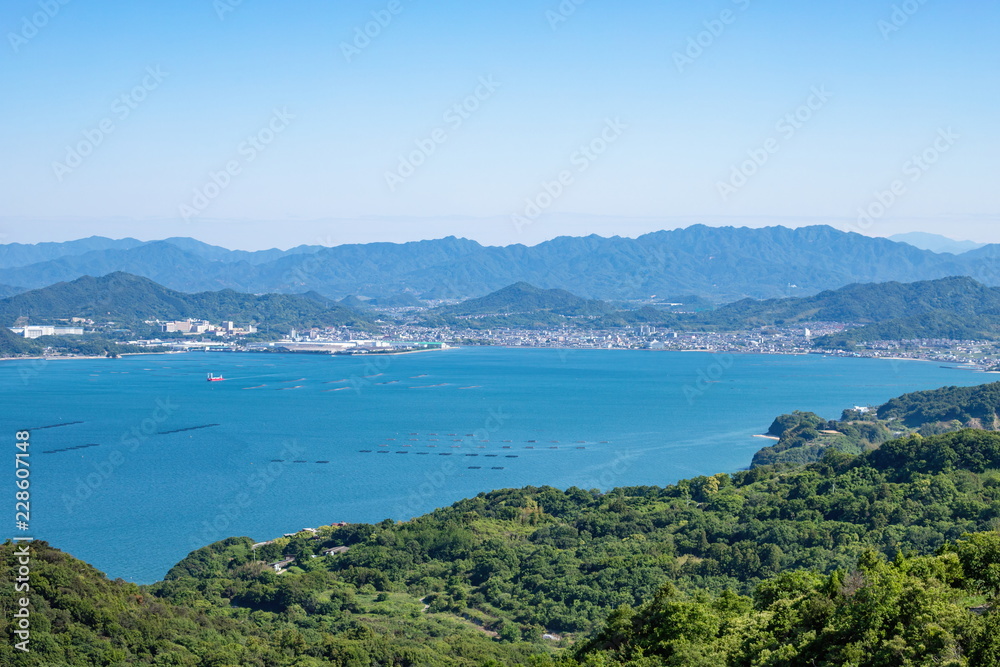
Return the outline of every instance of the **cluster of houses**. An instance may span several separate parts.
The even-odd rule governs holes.
[[[148,324],[154,324],[159,327],[160,331],[165,333],[178,332],[187,335],[194,335],[206,333],[214,333],[218,336],[233,335],[246,335],[257,332],[257,328],[251,325],[244,328],[234,326],[233,321],[226,321],[217,326],[206,320],[199,320],[189,319],[177,321],[149,321]]]
[[[267,564],[277,573],[281,573],[296,560],[296,556],[286,556],[281,560]],[[346,553],[350,547],[342,546],[336,546],[323,551],[321,556],[331,556]],[[303,532],[307,532],[318,536],[318,529],[314,528],[304,528],[296,533],[286,533],[282,537],[291,538]],[[252,549],[256,549],[260,547],[274,543],[274,539],[262,542],[256,543],[252,545]],[[333,527],[343,527],[347,525],[346,521],[329,524]],[[316,558],[316,555],[312,555],[311,558]]]

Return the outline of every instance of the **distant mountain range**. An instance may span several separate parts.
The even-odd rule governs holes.
[[[913,338],[1000,339],[1000,288],[992,288],[966,277],[951,277],[905,284],[895,282],[851,285],[808,297],[764,300],[744,299],[712,310],[693,313],[678,313],[649,306],[633,310],[623,310],[603,301],[585,299],[563,290],[544,290],[526,283],[517,283],[486,296],[427,311],[424,323],[430,325],[466,326],[470,328],[582,326],[599,328],[603,327],[651,325],[682,330],[700,329],[733,330],[770,326],[806,326],[814,322],[845,322],[865,325],[816,339],[818,346],[843,348],[863,341]]]
[[[144,242],[133,238],[113,239],[96,236],[67,242],[49,242],[34,244],[22,244],[18,243],[0,244],[0,269],[13,268],[96,252],[113,251],[126,251],[148,245],[167,243],[193,255],[209,261],[232,262],[244,261],[254,265],[269,262],[284,256],[311,253],[323,248],[323,246],[300,246],[284,251],[276,249],[257,251],[230,250],[185,237],[172,237],[162,241]]]
[[[746,297],[767,298],[808,295],[854,283],[927,280],[957,275],[971,276],[988,285],[1000,285],[1000,245],[989,245],[958,255],[940,254],[882,238],[873,238],[821,226],[792,229],[777,227],[754,229],[697,225],[683,229],[657,232],[635,238],[561,237],[533,246],[485,247],[474,241],[454,237],[401,244],[379,243],[330,247],[302,246],[285,251],[235,252],[182,237],[152,242],[92,238],[60,244],[0,245],[0,283],[35,288],[90,275],[99,276],[118,271],[144,276],[172,289],[191,292],[230,288],[245,293],[300,293],[312,291],[337,299],[352,295],[377,299],[409,291],[422,298],[465,298],[481,296],[521,281],[547,289],[564,289],[589,299],[645,299],[675,294],[691,294],[721,303]]]
[[[928,250],[938,253],[944,253],[959,254],[980,248],[987,245],[971,241],[958,241],[942,235],[920,232],[911,232],[886,237],[891,240],[908,244],[921,249]]]
[[[171,290],[148,279],[121,272],[116,272],[99,278],[85,277],[20,294],[0,300],[0,326],[9,327],[20,317],[27,317],[32,324],[49,323],[74,317],[133,324],[147,320],[207,319],[213,322],[232,321],[239,325],[252,324],[271,327],[278,330],[316,326],[350,326],[369,328],[375,325],[370,318],[316,293],[297,295],[275,294],[251,295],[228,290],[203,292],[191,294]]]

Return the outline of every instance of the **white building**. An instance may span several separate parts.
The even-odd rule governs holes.
[[[79,327],[60,327],[41,325],[35,325],[21,328],[11,328],[12,331],[26,338],[34,339],[42,336],[79,335],[84,335],[84,329]]]

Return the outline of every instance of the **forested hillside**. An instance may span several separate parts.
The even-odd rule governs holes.
[[[280,294],[255,295],[226,290],[189,294],[168,289],[148,279],[124,273],[114,273],[98,278],[85,276],[68,283],[60,283],[0,300],[0,324],[10,326],[20,317],[27,317],[32,324],[49,323],[73,317],[84,317],[100,322],[112,321],[120,323],[133,324],[151,319],[170,320],[191,318],[206,319],[216,323],[230,320],[243,325],[264,323],[276,328],[320,326],[345,326],[369,327],[374,324],[369,318],[317,294],[290,295]]]
[[[767,434],[779,438],[778,442],[757,452],[752,460],[754,466],[782,463],[809,463],[819,460],[828,448],[856,455],[872,449],[893,436],[915,432],[925,435],[939,434],[965,428],[1000,430],[1000,382],[969,387],[948,387],[905,394],[872,409],[846,409],[839,420],[825,420],[814,413],[798,411],[775,418]]]
[[[36,342],[24,338],[15,334],[5,326],[0,326],[0,357],[10,357],[40,352],[42,348]]]
[[[968,387],[946,387],[934,390],[913,392],[891,399],[877,409],[877,415],[879,419],[887,420],[898,419],[911,428],[918,428],[929,423],[952,423],[963,426],[971,426],[992,430],[1000,429],[1000,382]]]

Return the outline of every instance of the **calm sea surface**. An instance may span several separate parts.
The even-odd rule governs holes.
[[[8,361],[0,363],[0,422],[13,460],[15,430],[31,428],[31,533],[117,577],[142,583],[156,581],[191,550],[228,536],[245,535],[261,540],[319,524],[406,519],[489,489],[535,485],[608,489],[620,485],[666,485],[684,477],[743,469],[766,440],[751,435],[764,432],[777,414],[801,408],[835,419],[844,407],[882,402],[906,391],[989,382],[993,376],[946,368],[930,363],[800,356],[713,355],[705,353],[467,348],[378,358],[210,353],[141,356],[115,360]],[[206,383],[208,372],[226,377],[224,382]],[[5,536],[17,535],[12,516]]]

